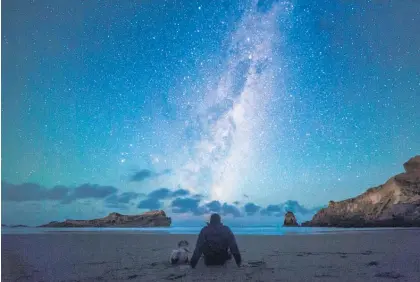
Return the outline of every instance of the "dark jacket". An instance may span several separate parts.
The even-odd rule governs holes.
[[[229,248],[233,256],[237,265],[239,266],[241,262],[241,257],[236,241],[235,237],[230,228],[220,223],[210,223],[201,230],[199,234],[195,249],[193,255],[191,259],[191,267],[194,268],[198,262],[205,249],[212,248],[216,247],[220,250],[226,251],[226,253]]]

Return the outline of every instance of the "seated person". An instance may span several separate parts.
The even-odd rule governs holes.
[[[241,262],[241,256],[236,241],[235,237],[230,228],[222,224],[220,215],[216,214],[211,214],[210,223],[201,230],[199,235],[193,255],[190,262],[192,268],[195,268],[201,255],[204,254],[204,261],[206,265],[224,265],[226,261],[230,259],[232,254],[237,265],[240,266]]]

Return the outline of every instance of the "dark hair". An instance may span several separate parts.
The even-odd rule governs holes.
[[[219,214],[215,213],[216,214],[212,214],[210,218],[210,224],[214,224],[221,223],[221,218]]]

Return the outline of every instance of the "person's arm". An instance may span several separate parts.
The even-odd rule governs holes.
[[[192,268],[195,268],[196,264],[197,264],[202,253],[202,249],[204,244],[205,239],[204,234],[204,227],[200,232],[197,240],[195,249],[191,258],[190,264]]]
[[[227,228],[229,235],[229,248],[234,258],[237,265],[240,266],[242,261],[240,252],[236,242],[236,239],[230,228],[227,227]]]

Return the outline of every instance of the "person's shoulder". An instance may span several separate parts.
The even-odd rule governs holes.
[[[229,226],[225,225],[224,224],[222,228],[227,232],[232,233],[232,232]]]

